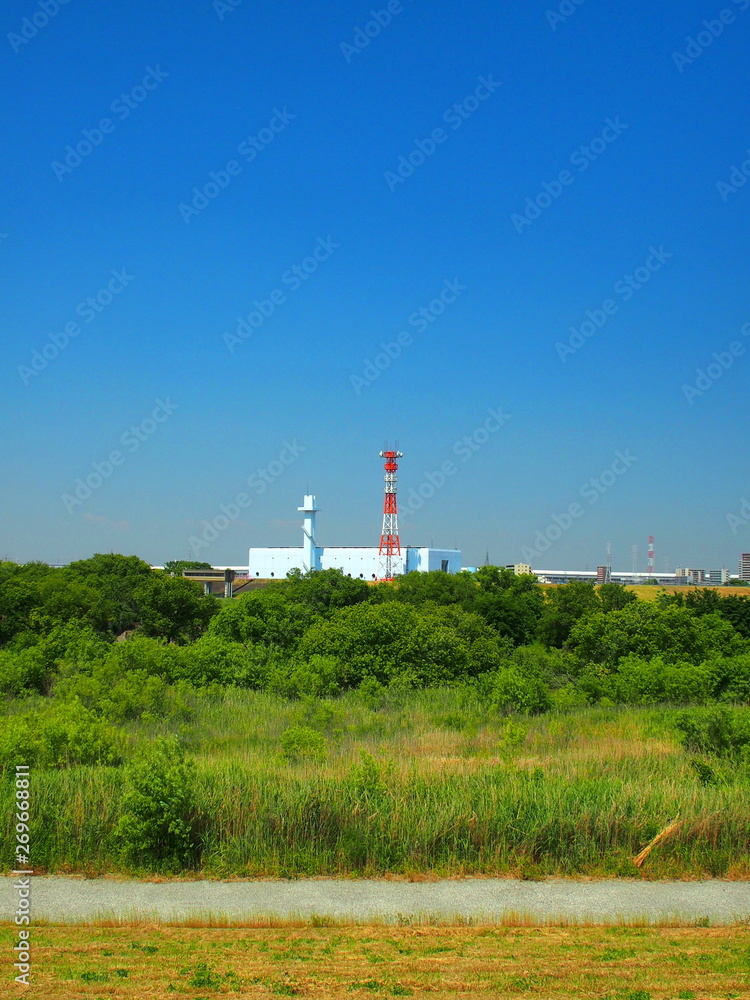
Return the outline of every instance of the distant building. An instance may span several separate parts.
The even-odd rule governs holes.
[[[360,547],[318,546],[316,539],[316,515],[318,511],[315,495],[306,495],[302,506],[297,509],[304,514],[302,547],[253,548],[249,549],[248,574],[251,579],[285,579],[290,570],[297,569],[304,573],[314,570],[337,569],[348,576],[369,580],[378,579],[379,547]],[[394,569],[396,575],[412,572],[442,571],[448,573],[457,573],[461,571],[462,554],[460,550],[407,546],[402,549],[402,554]]]
[[[676,585],[698,585],[706,582],[706,571],[702,569],[680,568],[675,569]]]
[[[714,585],[724,585],[728,583],[730,579],[730,574],[728,569],[720,569],[707,571],[705,575],[705,582]]]
[[[530,565],[522,563],[516,564],[508,564],[505,568],[513,571],[516,576],[525,575],[535,575]]]
[[[744,553],[740,555],[739,572],[739,579],[750,583],[750,553]]]
[[[597,584],[605,584],[611,582],[611,568],[608,566],[597,566],[596,580]]]

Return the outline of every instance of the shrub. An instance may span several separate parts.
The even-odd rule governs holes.
[[[426,605],[420,608],[404,603],[386,601],[379,604],[359,604],[336,611],[329,620],[320,621],[310,627],[299,642],[299,654],[308,660],[315,654],[337,658],[344,666],[340,680],[342,688],[357,687],[365,677],[372,676],[380,684],[388,684],[392,679],[407,677],[418,687],[435,686],[474,676],[496,668],[507,645],[478,615],[470,614],[461,609]]]
[[[606,694],[615,702],[634,704],[652,704],[660,702],[685,703],[706,703],[712,696],[715,685],[715,676],[707,666],[688,663],[665,663],[661,657],[646,659],[631,655],[621,660],[616,671],[609,678],[605,686]]]
[[[747,755],[750,745],[750,720],[747,713],[732,710],[725,706],[715,706],[708,709],[684,712],[676,719],[676,727],[681,734],[681,743],[687,751],[715,755],[720,757],[739,758]]]
[[[316,730],[303,726],[292,726],[282,734],[280,740],[282,756],[288,761],[293,762],[304,759],[322,761],[328,756],[329,748],[328,742],[324,736]]]
[[[195,813],[195,764],[185,756],[184,750],[175,739],[158,738],[154,743],[143,745],[126,769],[127,788],[123,801],[123,812],[114,834],[121,840],[124,854],[131,861],[162,867],[166,870],[177,869],[196,862],[198,854]]]
[[[272,693],[292,698],[333,696],[341,691],[343,670],[339,660],[331,656],[313,655],[307,660],[290,667],[288,663],[282,661],[270,672],[265,688]]]
[[[538,714],[548,710],[552,704],[549,689],[543,680],[536,676],[524,676],[516,667],[509,667],[500,670],[491,677],[489,688],[489,703],[505,712],[517,712],[529,714]]]
[[[58,767],[82,764],[99,764],[112,765],[121,763],[126,745],[125,735],[110,724],[97,719],[93,713],[77,702],[0,720],[0,768],[4,769],[20,763],[42,767]]]
[[[393,764],[381,765],[366,750],[360,750],[360,764],[353,766],[348,777],[348,782],[358,799],[363,799],[373,803],[383,799],[388,793],[387,779],[393,771]]]

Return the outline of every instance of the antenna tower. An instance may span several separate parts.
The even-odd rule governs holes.
[[[653,574],[655,570],[654,555],[654,536],[649,536],[648,543],[648,573]]]
[[[386,450],[379,453],[380,457],[385,459],[384,468],[384,506],[382,530],[379,549],[378,572],[378,579],[382,581],[392,581],[397,573],[401,571],[401,551],[398,524],[397,501],[397,477],[398,465],[397,460],[404,454],[397,450]]]

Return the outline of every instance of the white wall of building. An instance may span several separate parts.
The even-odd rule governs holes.
[[[290,570],[297,569],[304,573],[311,570],[339,569],[346,575],[371,581],[378,577],[379,563],[379,552],[377,547],[321,547],[316,544],[316,515],[319,510],[315,495],[305,495],[302,506],[297,510],[304,514],[302,547],[266,548],[250,548],[249,553],[249,577],[261,579],[285,579]],[[461,570],[461,551],[411,547],[402,549],[401,566],[393,569],[397,575],[414,571],[441,571],[456,573]]]
[[[339,569],[346,575],[367,580],[377,579],[379,555],[377,547],[315,547],[316,569]],[[309,552],[305,547],[295,548],[253,548],[249,550],[249,574],[251,578],[268,579],[285,579],[289,571],[296,568],[303,572],[307,571]],[[402,549],[402,572],[445,571],[451,573],[461,572],[461,550],[414,548]]]

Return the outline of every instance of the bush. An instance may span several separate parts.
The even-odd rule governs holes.
[[[393,773],[393,764],[381,765],[366,750],[360,750],[360,764],[353,766],[348,777],[348,782],[358,800],[364,800],[371,804],[375,804],[384,799],[388,793],[387,778]]]
[[[489,679],[488,701],[494,706],[504,712],[518,712],[528,714],[537,714],[547,711],[552,705],[550,692],[545,682],[538,676],[524,676],[516,667],[509,667],[500,670]]]
[[[39,636],[29,631],[17,636],[12,649],[0,651],[0,691],[15,696],[30,692],[47,693],[60,669],[78,669],[81,664],[87,665],[104,655],[109,648],[109,644],[97,637],[93,630],[77,621],[72,621],[62,625],[55,625],[46,634]]]
[[[312,655],[309,659],[292,667],[286,662],[279,663],[269,674],[265,687],[269,692],[291,698],[331,696],[340,693],[342,685],[343,669],[338,659],[330,656]]]
[[[681,734],[681,743],[687,751],[737,759],[747,756],[750,749],[750,719],[746,712],[734,711],[725,706],[716,706],[708,709],[682,713],[676,720],[676,727]]]
[[[121,840],[124,854],[130,861],[172,870],[195,864],[199,854],[195,815],[195,764],[185,756],[185,752],[175,739],[158,738],[154,743],[141,747],[133,760],[126,768],[127,789],[123,801],[123,813],[116,827],[115,836]]]
[[[395,679],[407,678],[416,687],[436,686],[475,676],[496,668],[508,646],[478,615],[470,614],[459,608],[447,608],[429,605],[418,608],[406,603],[387,601],[379,604],[359,604],[335,611],[330,619],[317,622],[306,631],[299,644],[299,655],[309,660],[315,654],[337,658],[344,666],[340,680],[342,688],[357,687],[365,677],[372,676],[379,684],[387,684]]]
[[[329,748],[328,742],[324,736],[316,730],[303,726],[292,726],[282,734],[280,740],[282,756],[289,762],[296,762],[300,760],[313,760],[322,761],[328,756]]]
[[[715,685],[715,675],[707,666],[688,663],[665,663],[661,657],[646,659],[631,655],[622,659],[605,686],[605,692],[615,703],[642,704],[653,704],[661,702],[682,703],[704,703],[711,699]]]
[[[86,764],[116,765],[122,763],[126,742],[125,734],[109,724],[97,719],[93,713],[77,702],[66,705],[0,720],[0,769],[10,768],[20,763],[41,767],[59,767]]]

